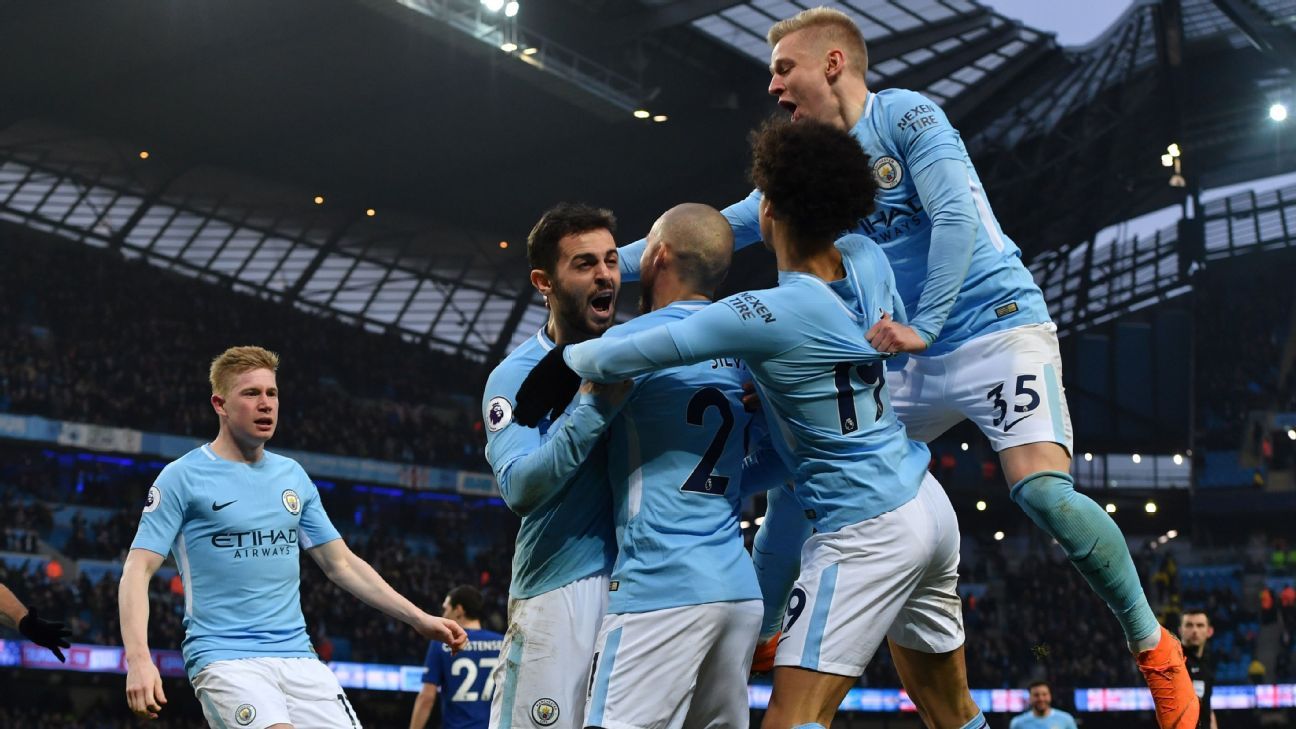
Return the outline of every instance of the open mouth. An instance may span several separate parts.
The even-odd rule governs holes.
[[[267,429],[274,427],[274,420],[271,418],[259,418],[254,421],[254,423],[258,428]]]
[[[795,117],[795,113],[798,107],[796,103],[789,100],[780,99],[778,102],[779,106],[787,111]]]
[[[603,316],[609,316],[611,311],[615,294],[610,290],[604,292],[600,292],[590,299],[590,305],[596,314]]]

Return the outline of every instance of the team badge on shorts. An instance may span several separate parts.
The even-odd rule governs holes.
[[[256,711],[254,706],[250,704],[241,704],[236,709],[234,714],[235,722],[241,726],[247,726],[256,718]]]
[[[899,185],[903,178],[903,168],[896,159],[890,156],[884,156],[879,158],[874,162],[873,169],[876,181],[879,187],[885,190],[893,189]]]
[[[540,726],[549,726],[553,724],[558,720],[560,713],[559,704],[555,701],[548,698],[541,698],[534,703],[531,710],[531,717],[536,724]]]
[[[146,502],[142,512],[147,513],[155,511],[160,504],[161,498],[161,493],[157,486],[154,485],[149,488],[146,498]]]
[[[288,512],[294,516],[299,514],[301,510],[301,502],[296,492],[291,489],[287,489],[282,494],[282,501],[283,505]]]
[[[511,405],[507,399],[503,397],[495,397],[489,401],[487,409],[487,426],[490,432],[496,432],[500,430],[511,422],[513,414]]]

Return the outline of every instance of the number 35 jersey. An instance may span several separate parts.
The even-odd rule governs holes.
[[[564,355],[569,366],[585,378],[605,382],[662,368],[732,356],[743,359],[758,387],[775,448],[794,477],[796,499],[819,532],[831,532],[897,508],[915,497],[930,459],[926,446],[912,441],[890,407],[881,355],[865,340],[865,334],[884,312],[903,322],[904,311],[889,264],[879,247],[864,236],[848,235],[837,242],[846,276],[832,283],[803,273],[780,272],[778,288],[740,293],[709,306],[686,318],[620,337],[589,341],[566,348]]]
[[[761,594],[750,557],[745,550],[739,524],[742,462],[751,418],[741,403],[742,385],[751,378],[742,361],[725,355],[687,366],[680,366],[639,375],[628,401],[608,429],[609,480],[612,486],[618,555],[611,577],[609,613],[634,613],[715,602],[760,599]],[[614,341],[685,319],[706,307],[708,301],[677,302],[608,330],[602,338]]]

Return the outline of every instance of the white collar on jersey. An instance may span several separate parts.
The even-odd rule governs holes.
[[[870,117],[876,95],[872,92],[868,90],[863,115],[864,119]]]
[[[545,333],[545,327],[543,326],[537,331],[536,340],[543,350],[547,352],[554,349],[554,343],[549,339]]]

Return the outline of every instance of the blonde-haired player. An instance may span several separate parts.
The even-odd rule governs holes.
[[[298,462],[263,449],[276,430],[279,401],[276,375],[278,355],[260,347],[246,346],[227,349],[210,364],[211,404],[219,419],[219,436],[168,465],[149,490],[140,523],[125,564],[119,590],[120,621],[128,665],[126,692],[129,706],[137,715],[155,718],[167,700],[147,643],[148,583],[169,552],[174,554],[185,585],[185,636],[182,647],[186,670],[210,726],[268,729],[357,727],[361,725],[334,674],[317,658],[309,642],[300,605],[299,553],[305,549],[333,582],[375,608],[414,627],[422,636],[462,647],[467,635],[457,623],[425,613],[390,587],[370,565],[351,552],[326,515],[315,487]]]

